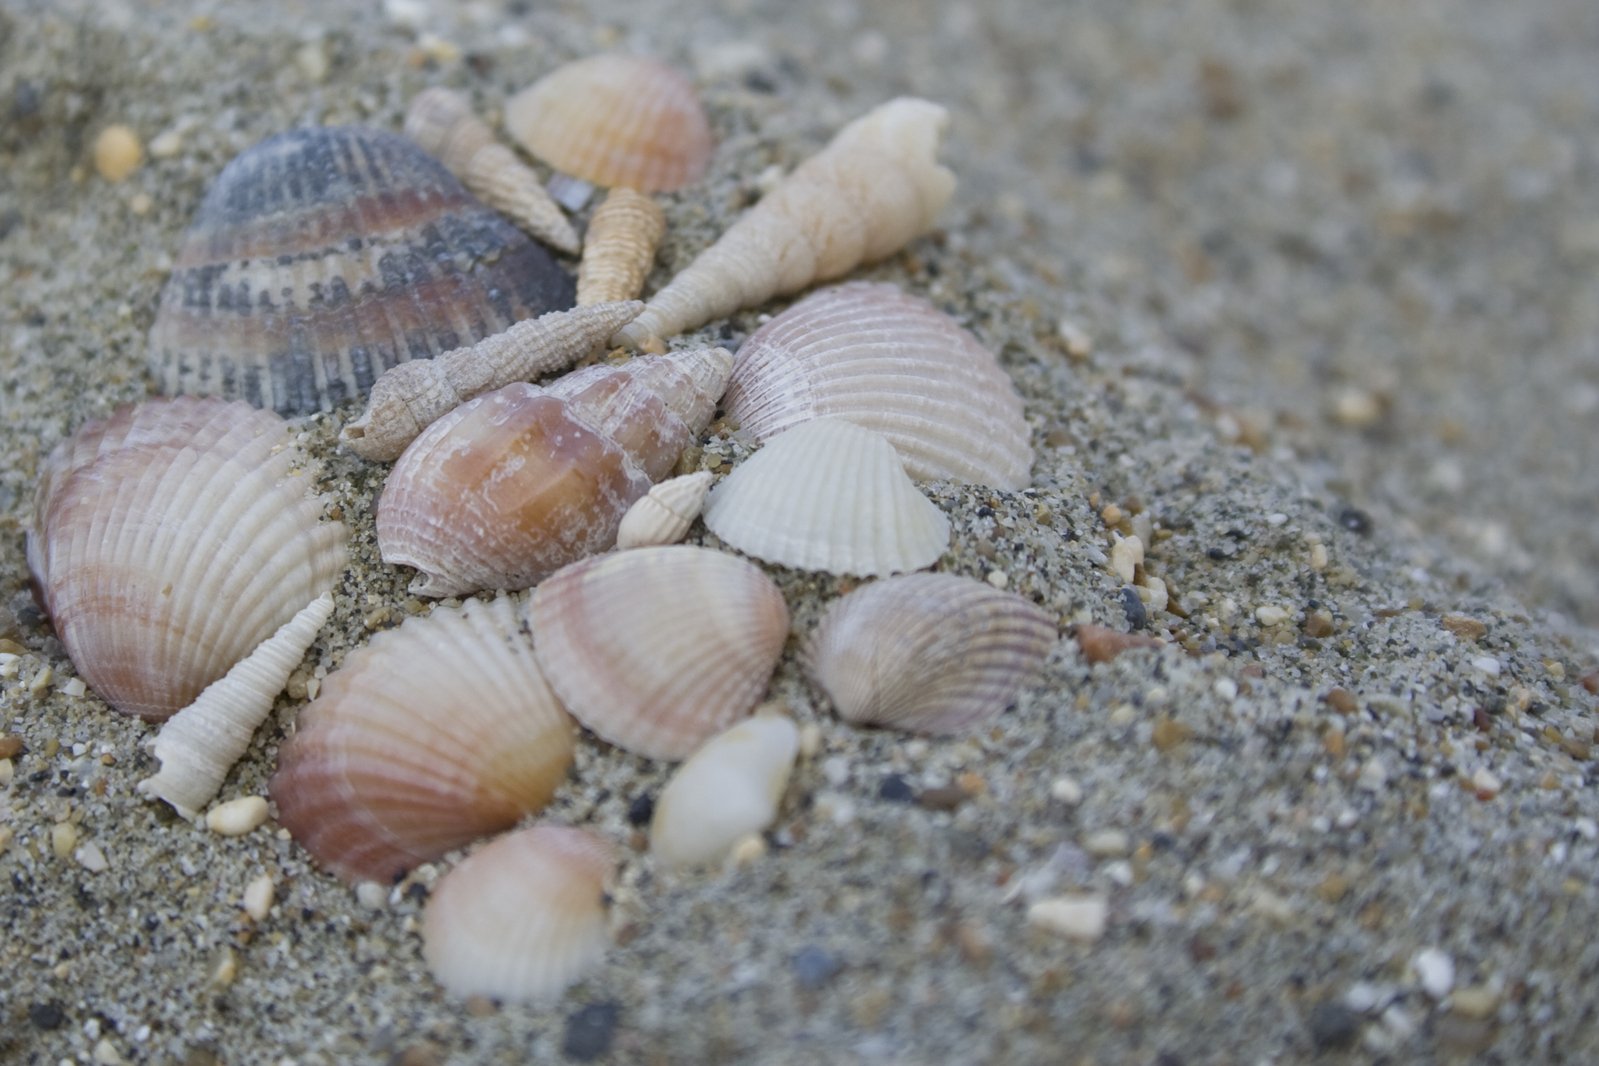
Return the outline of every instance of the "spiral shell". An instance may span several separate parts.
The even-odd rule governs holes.
[[[119,711],[161,721],[188,704],[307,604],[331,588],[345,561],[345,527],[321,519],[322,501],[308,495],[309,478],[300,470],[282,418],[241,403],[182,397],[121,408],[106,420],[87,425],[55,450],[43,466],[27,548],[29,565],[57,634],[87,685]]]
[[[722,349],[701,349],[589,368],[564,377],[546,389],[517,383],[470,401],[431,425],[395,463],[378,505],[377,534],[383,561],[415,567],[422,573],[410,588],[419,595],[445,596],[486,588],[525,588],[570,562],[612,546],[624,512],[674,466],[681,452],[707,424],[731,370],[731,355]]]
[[[531,153],[557,170],[605,187],[624,186],[644,192],[673,191],[697,181],[706,170],[713,147],[709,124],[691,82],[673,68],[655,59],[608,53],[575,61],[557,69],[506,102],[505,124],[510,134]]]
[[[564,778],[572,760],[573,732],[569,719],[546,684],[534,658],[531,637],[518,603],[507,596],[488,602],[474,601],[409,619],[351,654],[302,713],[299,732],[283,746],[271,789],[282,823],[319,863],[347,881],[372,880],[386,884],[416,864],[503,829],[544,806]]]
[[[573,281],[545,250],[472,197],[441,164],[401,135],[363,128],[308,128],[277,135],[247,150],[226,166],[209,190],[181,247],[150,335],[148,361],[164,393],[218,394],[293,415],[319,410],[364,394],[383,370],[410,359],[428,358],[500,332],[521,319],[573,305]]]
[[[672,544],[681,540],[701,512],[713,475],[706,470],[662,481],[629,508],[618,528],[616,546],[623,549]]]
[[[664,210],[652,197],[624,187],[612,190],[591,217],[577,281],[577,302],[579,306],[636,299],[640,294],[665,230]]]
[[[930,228],[954,190],[955,177],[935,159],[940,134],[948,119],[943,107],[915,98],[898,98],[847,125],[824,150],[801,165],[648,302],[644,313],[618,333],[618,342],[641,347],[652,338],[666,338],[727,314],[844,274],[856,266],[887,257]]]
[[[893,444],[911,477],[921,480],[947,479],[1017,490],[1028,483],[1033,454],[1020,400],[1008,375],[973,336],[936,308],[887,284],[853,283],[817,291],[762,326],[740,348],[724,406],[743,431],[763,440],[811,418],[837,416],[879,432]]]
[[[528,609],[536,634],[536,652],[549,682],[573,716],[603,738],[623,749],[652,758],[681,759],[713,734],[749,712],[761,698],[788,635],[788,614],[780,591],[758,568],[733,556],[694,547],[672,546],[637,549],[583,560],[548,578],[534,590]]]

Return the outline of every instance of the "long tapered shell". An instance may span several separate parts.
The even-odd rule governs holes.
[[[553,689],[573,716],[603,738],[631,752],[660,759],[682,759],[708,737],[749,712],[761,698],[786,641],[789,617],[780,591],[758,568],[733,556],[692,546],[649,547],[583,560],[546,579],[534,592],[528,607],[536,635],[536,652]]]
[[[518,819],[543,807],[563,779],[572,760],[573,728],[537,666],[520,606],[507,596],[489,602],[471,601],[457,608],[442,607],[378,635],[328,677],[319,696],[303,711],[299,732],[283,747],[270,790],[282,823],[318,862],[347,881],[390,881],[416,864],[515,824]]]
[[[195,701],[166,721],[150,748],[161,764],[160,771],[138,784],[138,791],[165,801],[190,820],[217,794],[229,770],[248,749],[251,739],[334,608],[332,594],[323,593],[218,680],[205,689]]]
[[[944,108],[919,98],[896,98],[846,126],[822,152],[805,162],[744,215],[717,241],[650,300],[644,312],[618,334],[619,341],[641,346],[652,337],[667,337],[779,295],[841,276],[858,265],[887,257],[930,228],[954,190],[955,177],[935,159],[940,134],[948,119]]]
[[[364,394],[383,370],[407,360],[432,357],[502,331],[518,320],[573,305],[573,280],[545,250],[476,199],[437,161],[404,136],[360,128],[309,128],[281,134],[252,147],[227,165],[207,193],[180,249],[149,338],[149,363],[163,393],[221,395],[295,415],[325,409]]]
[[[601,839],[578,829],[536,825],[501,837],[472,854],[436,884],[422,919],[423,955],[436,979],[454,997],[483,996],[514,1003],[546,1002],[598,966],[611,942],[605,892],[616,863],[614,850]]]
[[[275,414],[215,399],[180,398],[122,408],[61,444],[43,466],[27,548],[29,565],[55,629],[81,676],[98,695],[121,712],[161,721],[188,704],[311,601],[330,589],[345,562],[345,528],[322,519],[323,501],[308,494],[310,482],[289,442],[286,423]]]
[[[662,866],[671,870],[720,862],[741,838],[764,829],[774,820],[798,751],[798,731],[791,719],[781,714],[760,713],[711,738],[678,768],[658,798],[651,826],[651,851]]]
[[[709,125],[692,83],[674,68],[646,57],[607,54],[576,61],[558,68],[507,102],[505,120],[508,131],[532,154],[560,171],[605,187],[624,186],[646,192],[677,190],[698,180],[708,164],[713,147]]]
[[[615,329],[636,315],[643,305],[632,301],[554,312],[519,323],[470,347],[453,350],[430,360],[411,361],[389,369],[374,383],[366,411],[342,430],[341,439],[364,458],[386,461],[396,459],[423,429],[469,399],[517,381],[524,381],[562,369],[598,351]]]
[[[657,247],[665,232],[665,214],[654,198],[623,186],[612,190],[591,218],[578,274],[577,301],[579,306],[623,300],[634,300],[639,296],[655,256]]]
[[[612,546],[624,512],[674,466],[680,453],[708,423],[731,368],[732,356],[723,349],[702,349],[591,367],[560,379],[546,389],[524,384],[512,385],[470,401],[431,425],[395,463],[378,505],[377,534],[383,560],[422,571],[410,588],[419,595],[444,596],[485,588],[523,589],[568,563]]]
[[[575,256],[581,246],[575,230],[534,173],[508,149],[497,142],[488,126],[473,113],[465,95],[437,86],[417,94],[408,109],[403,132],[440,161],[476,196],[489,206],[505,214],[535,238]]]
[[[774,437],[711,491],[703,516],[708,528],[733,548],[768,562],[803,569],[876,577],[930,566],[942,555],[949,541],[949,520],[912,484],[892,446],[881,435],[837,418],[811,420]]]
[[[707,470],[662,481],[630,507],[624,516],[617,532],[616,547],[626,549],[673,544],[681,540],[701,512],[713,475]]]
[[[1002,712],[1039,673],[1058,635],[1053,618],[1025,599],[970,578],[939,574],[912,574],[877,582],[850,593],[832,605],[805,646],[802,661],[810,678],[826,691],[844,720],[937,735],[959,732]]]
[[[910,476],[920,480],[947,479],[1014,489],[1027,485],[1033,454],[1021,402],[1008,375],[972,335],[935,307],[886,284],[853,283],[817,291],[762,326],[740,348],[724,406],[743,431],[761,441],[815,417],[842,417],[886,436],[900,455]]]

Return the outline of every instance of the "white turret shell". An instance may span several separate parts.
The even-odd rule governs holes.
[[[653,487],[648,494],[636,502],[623,517],[617,536],[616,546],[621,549],[673,544],[681,541],[700,514],[713,477],[708,470],[665,480]]]

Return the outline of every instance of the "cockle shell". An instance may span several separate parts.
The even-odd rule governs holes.
[[[702,349],[591,367],[560,379],[547,388],[516,383],[468,402],[430,426],[395,463],[377,507],[377,534],[383,560],[422,571],[410,589],[419,595],[447,596],[484,588],[523,589],[570,562],[612,546],[624,512],[674,466],[681,452],[708,423],[731,370],[732,355],[722,349]]]
[[[573,280],[544,249],[470,195],[444,166],[402,135],[364,128],[308,128],[281,134],[250,148],[227,165],[209,190],[181,247],[150,335],[148,360],[163,392],[222,395],[290,414],[308,413],[362,395],[385,369],[407,360],[431,357],[490,336],[525,318],[573,305]]]
[[[763,712],[737,724],[707,741],[678,768],[657,799],[651,826],[651,851],[662,866],[672,870],[720,862],[743,836],[764,830],[774,820],[798,752],[798,731],[791,719],[781,714]]]
[[[616,546],[621,549],[673,544],[681,540],[701,512],[713,475],[707,470],[662,481],[631,506],[623,517],[617,532]]]
[[[799,423],[819,417],[838,416],[883,434],[893,444],[913,479],[947,479],[1017,490],[1028,483],[1033,454],[1020,400],[1008,375],[977,339],[938,309],[887,284],[851,283],[818,291],[761,326],[740,348],[723,407],[743,431],[762,441]]]
[[[532,170],[496,139],[487,125],[474,114],[465,95],[436,86],[419,93],[410,103],[403,132],[446,166],[474,194],[486,204],[509,217],[533,237],[575,256],[581,247],[575,230]]]
[[[456,997],[483,996],[515,1003],[548,1001],[598,966],[611,942],[605,890],[616,865],[614,849],[600,838],[578,829],[539,825],[503,836],[470,855],[437,883],[423,915],[423,955],[432,973],[448,992]]]
[[[944,108],[919,98],[900,98],[880,106],[846,126],[824,150],[804,163],[741,217],[727,232],[650,300],[644,312],[617,335],[619,341],[640,347],[652,337],[666,338],[770,298],[844,275],[855,266],[887,257],[930,228],[955,188],[955,177],[935,159],[940,134],[948,119]]]
[[[941,574],[910,574],[867,585],[833,603],[804,647],[802,661],[809,677],[827,693],[844,720],[937,735],[957,733],[1002,712],[1039,672],[1058,635],[1053,618],[1021,597],[970,578]]]
[[[579,306],[625,300],[635,300],[640,294],[665,230],[665,212],[653,198],[629,188],[619,187],[612,190],[591,217],[577,280],[577,302]]]
[[[226,675],[206,688],[195,701],[166,721],[150,748],[161,764],[160,771],[138,784],[138,791],[165,801],[186,818],[195,819],[200,809],[217,794],[229,770],[247,750],[257,728],[270,712],[275,701],[334,609],[332,593],[322,594],[232,668]]]
[[[86,425],[44,462],[27,549],[29,565],[58,636],[86,683],[119,712],[162,721],[194,699],[305,606],[331,588],[345,561],[345,528],[322,519],[323,501],[308,494],[310,479],[299,467],[284,421],[275,414],[216,399],[180,398],[121,408],[106,420]]]
[[[433,359],[403,363],[387,371],[374,383],[366,411],[342,430],[341,439],[364,458],[393,461],[429,425],[469,399],[511,383],[554,372],[597,352],[616,328],[636,315],[643,304],[632,301],[548,313],[519,323],[472,346],[447,352]]]
[[[506,102],[505,124],[512,136],[534,155],[557,170],[605,187],[624,186],[644,192],[673,191],[699,180],[707,167],[713,147],[709,125],[691,81],[673,68],[655,59],[608,53],[576,61],[558,68]]]
[[[549,682],[573,716],[608,742],[650,758],[681,759],[711,735],[749,712],[760,701],[788,635],[788,613],[781,592],[758,568],[731,555],[688,546],[644,548],[581,560],[547,579],[534,590],[528,609],[536,635],[535,649]]]
[[[774,564],[838,574],[877,576],[931,566],[942,555],[949,541],[949,520],[912,484],[892,446],[881,435],[837,418],[811,420],[777,435],[711,491],[703,516],[708,529],[737,550]]]
[[[270,791],[282,823],[319,863],[350,883],[366,879],[386,884],[413,866],[513,824],[544,806],[565,776],[572,760],[573,730],[570,721],[544,680],[532,652],[532,640],[519,603],[503,596],[492,601],[469,601],[458,608],[442,607],[375,636],[368,645],[351,653],[302,713],[299,731],[284,745]]]

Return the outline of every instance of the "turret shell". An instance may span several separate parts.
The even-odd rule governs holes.
[[[577,301],[579,306],[635,299],[640,295],[665,230],[664,211],[654,198],[629,188],[613,188],[591,218],[577,281]]]

